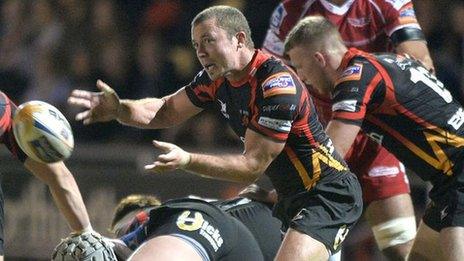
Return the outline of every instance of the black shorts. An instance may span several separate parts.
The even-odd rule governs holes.
[[[244,198],[236,198],[238,199],[228,200],[223,202],[218,206],[228,214],[242,222],[251,232],[258,243],[265,260],[273,261],[282,242],[281,224],[280,220],[272,216],[272,212],[269,206],[263,203]]]
[[[274,214],[283,222],[282,231],[286,231],[289,227],[310,236],[315,239],[324,244],[331,254],[335,253],[340,250],[341,244],[350,230],[361,216],[363,208],[362,194],[359,182],[354,174],[347,173],[332,180],[322,180],[318,182],[316,186],[309,191],[300,193],[294,196],[279,201],[274,210]]]
[[[423,217],[423,222],[432,229],[438,232],[447,227],[464,227],[464,171],[463,170],[451,179],[448,186],[444,186],[446,190],[441,189],[441,193],[433,193],[432,201],[428,206]],[[431,190],[434,191],[435,188]]]
[[[148,226],[149,234],[149,238],[165,235],[176,236],[186,241],[194,247],[204,260],[264,260],[258,244],[251,233],[241,222],[222,211],[213,213],[195,208],[196,209],[171,209],[160,212],[154,214],[150,213],[150,218]]]

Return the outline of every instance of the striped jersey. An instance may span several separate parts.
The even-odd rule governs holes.
[[[352,48],[345,54],[340,68],[345,69],[337,81],[333,94],[333,102],[332,109],[334,119],[358,125],[372,138],[379,142],[422,178],[436,184],[447,182],[457,173],[462,172],[464,140],[464,113],[463,109],[441,82],[417,61],[393,54],[371,54]]]
[[[212,82],[205,71],[201,71],[190,84],[185,87],[186,92],[192,103],[199,107],[212,109],[220,111],[236,134],[244,140],[245,132],[250,129],[270,139],[280,142],[285,142],[285,147],[269,166],[266,172],[280,196],[287,196],[306,191],[314,187],[318,181],[332,174],[341,175],[348,172],[346,165],[339,155],[334,151],[331,141],[324,131],[318,120],[308,92],[294,72],[279,60],[260,51],[256,51],[250,64],[247,77],[238,82],[229,82],[224,76]]]

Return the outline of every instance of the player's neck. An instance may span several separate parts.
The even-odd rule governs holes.
[[[238,61],[237,69],[236,70],[232,70],[226,75],[225,76],[229,81],[234,82],[239,82],[245,78],[246,78],[249,72],[249,69],[252,63],[255,51],[254,49],[250,49],[246,48],[247,49],[243,50]]]

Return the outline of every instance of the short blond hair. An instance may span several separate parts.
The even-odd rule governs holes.
[[[308,16],[298,22],[297,24],[290,32],[287,36],[284,44],[285,52],[286,53],[297,46],[304,44],[306,46],[310,46],[319,49],[325,42],[328,38],[332,38],[334,37],[341,41],[341,37],[337,29],[330,21],[325,18],[321,16]]]
[[[117,206],[116,205],[111,225],[110,230],[113,230],[115,225],[125,216],[133,211],[151,207],[156,207],[161,205],[161,201],[157,197],[149,195],[137,194],[132,194],[120,200]]]

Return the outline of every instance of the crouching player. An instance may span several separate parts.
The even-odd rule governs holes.
[[[121,241],[115,241],[115,249],[117,256],[125,259],[128,252],[125,246],[134,251],[129,257],[130,260],[235,260],[264,260],[259,246],[252,234],[241,222],[227,214],[216,206],[203,200],[188,198],[175,199],[161,203],[151,196],[133,195],[122,200],[117,208],[112,224],[112,229],[117,236],[121,236]]]
[[[333,118],[327,126],[326,132],[330,136],[337,151],[345,155],[358,133],[361,129],[373,137],[423,179],[432,183],[433,187],[429,194],[432,203],[425,212],[409,257],[412,260],[462,260],[464,253],[464,110],[439,80],[417,61],[394,54],[369,54],[354,48],[348,49],[343,42],[335,26],[323,17],[315,16],[304,18],[289,34],[285,43],[285,49],[302,80],[312,83],[321,92],[331,96],[333,100]]]

